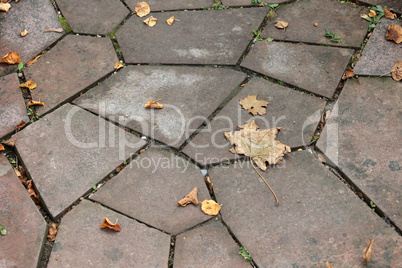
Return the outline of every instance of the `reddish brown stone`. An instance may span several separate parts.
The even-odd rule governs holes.
[[[13,168],[5,157],[0,152],[0,223],[7,232],[5,236],[0,235],[1,246],[0,255],[0,267],[37,267],[38,262],[43,242],[45,237],[46,228],[46,223],[21,182],[14,172]]]
[[[213,6],[214,0],[190,0],[192,1],[184,0],[172,0],[168,1],[164,0],[147,0],[149,1],[145,1],[150,5],[151,11],[173,10],[194,9],[205,8],[209,8]],[[132,0],[125,0],[126,4],[134,11],[134,9],[137,3],[141,2],[142,1]]]
[[[25,104],[19,84],[18,78],[16,74],[11,74],[0,78],[0,138],[14,131],[18,123],[22,121],[28,122],[29,118],[27,117],[27,113]]]

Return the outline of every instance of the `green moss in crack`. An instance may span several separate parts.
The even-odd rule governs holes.
[[[65,18],[61,15],[57,16],[59,17],[59,21],[61,24],[63,28],[66,33],[70,33],[72,32],[72,28],[71,27]]]

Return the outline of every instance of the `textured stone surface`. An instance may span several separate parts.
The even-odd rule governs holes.
[[[112,171],[133,153],[146,144],[143,140],[129,133],[78,107],[67,104],[27,127],[13,136],[16,141],[16,148],[36,186],[42,199],[53,217],[59,216],[64,210]]]
[[[22,121],[28,122],[29,118],[27,117],[27,113],[25,103],[23,98],[22,93],[19,87],[19,82],[18,78],[16,74],[11,74],[0,78],[0,138],[14,131],[18,123]]]
[[[84,267],[88,266],[99,267],[166,267],[168,261],[170,244],[170,236],[159,231],[148,227],[129,218],[92,202],[85,200],[64,217],[59,228],[57,236],[49,262],[48,267]],[[118,219],[118,222],[121,226],[121,232],[116,232],[112,230],[98,228],[102,224],[104,216],[114,222]]]
[[[213,68],[158,66],[128,66],[98,86],[90,90],[74,102],[84,108],[91,104],[90,110],[108,117],[113,121],[117,121],[121,124],[175,147],[179,147],[194,131],[245,78],[245,74],[233,70],[218,68]],[[162,110],[144,109],[145,103],[151,100],[158,100],[165,105]]]
[[[397,12],[402,13],[402,1],[398,0],[360,0],[360,2],[375,5],[379,5],[386,6],[390,8],[394,8],[392,9]]]
[[[347,46],[359,48],[367,33],[369,22],[361,18],[360,15],[368,13],[368,9],[347,3],[341,3],[336,0],[308,0],[304,1],[296,2],[294,4],[283,6],[277,10],[277,16],[269,21],[261,35],[264,38],[273,38],[277,40],[295,41],[334,45]],[[329,37],[325,37],[325,29],[329,30],[341,37],[341,43],[332,43]],[[289,26],[285,30],[281,29],[277,29],[274,25],[276,20],[289,22]],[[318,23],[317,28],[312,24]]]
[[[252,0],[222,0],[222,4],[225,6],[254,6],[254,4],[250,1]],[[287,2],[290,0],[266,0],[261,2],[271,4],[277,4]]]
[[[214,0],[172,0],[168,1],[164,0],[150,0],[146,2],[150,5],[151,11],[172,10],[193,9],[206,8],[210,8],[214,4]],[[134,0],[127,0],[126,3],[134,12],[135,5],[140,1]]]
[[[402,224],[402,213],[401,209],[402,195],[402,178],[401,161],[402,149],[400,145],[402,138],[402,122],[400,105],[402,97],[402,84],[394,81],[390,78],[366,78],[360,77],[359,82],[352,80],[348,80],[338,101],[338,111],[333,112],[318,142],[318,147],[380,208],[384,211],[386,215],[401,228]]]
[[[16,3],[10,0],[11,8],[8,12],[0,12],[0,58],[10,52],[15,52],[19,53],[21,60],[25,63],[33,58],[63,35],[62,33],[48,32],[44,32],[45,29],[51,27],[61,27],[56,13],[50,1],[46,0],[27,0]],[[1,63],[0,66],[0,76],[5,75],[17,70],[17,64],[13,65],[9,65]],[[21,37],[19,31],[24,31],[26,28],[30,33],[24,37]]]
[[[84,1],[76,0],[57,0],[57,3],[63,15],[71,26],[73,31],[77,33],[104,34],[103,35],[111,33],[123,20],[129,13],[129,11],[120,0],[88,0]]]
[[[195,136],[187,146],[182,151],[194,159],[201,164],[207,164],[223,162],[229,159],[234,159],[238,156],[229,152],[230,145],[224,136],[224,132],[237,130],[237,126],[244,124],[247,121],[254,119],[261,129],[266,129],[274,127],[281,127],[282,131],[278,135],[276,139],[289,146],[296,147],[309,144],[319,120],[325,102],[317,98],[295,90],[277,85],[260,78],[254,78],[232,99],[200,133]],[[260,116],[253,116],[241,107],[238,100],[245,98],[250,95],[257,95],[257,99],[265,100],[269,102],[267,109],[267,114]]]
[[[145,223],[172,234],[177,234],[183,231],[211,218],[200,210],[200,205],[196,206],[190,204],[185,207],[179,207],[176,203],[184,196],[188,194],[194,187],[198,187],[198,198],[201,202],[206,199],[210,198],[201,173],[198,168],[183,158],[172,153],[161,149],[149,149],[132,162],[114,179],[110,181],[93,196],[92,199]]]
[[[66,101],[110,72],[114,70],[113,68],[118,59],[110,39],[106,38],[98,38],[94,37],[69,35],[43,56],[37,60],[35,64],[25,69],[24,73],[27,80],[33,80],[38,86],[32,92],[32,99],[44,101],[46,106],[37,106],[36,110],[41,114],[45,113]]]
[[[331,98],[337,87],[353,52],[353,50],[341,48],[314,46],[299,44],[288,43],[268,42],[262,41],[256,43],[244,60],[241,64],[241,66],[286,82],[290,84],[320,95]]]
[[[360,59],[356,64],[354,70],[356,74],[361,75],[367,75],[378,76],[382,75],[387,76],[392,76],[388,73],[395,64],[397,60],[400,60],[402,55],[402,49],[400,44],[397,44],[393,41],[389,41],[385,39],[386,32],[389,25],[398,25],[402,26],[402,22],[399,22],[395,20],[383,19],[378,23],[367,44]]]
[[[117,32],[116,36],[122,50],[125,61],[131,63],[166,63],[211,64],[236,64],[249,43],[253,35],[252,31],[258,28],[262,22],[268,10],[267,8],[255,8],[251,9],[243,9],[200,11],[174,12],[166,12],[153,15],[158,19],[158,23],[151,28],[143,23],[144,18],[140,18],[136,16],[131,17]],[[165,20],[172,16],[181,21],[175,21],[173,25],[169,26]],[[163,35],[163,42],[158,41]]]
[[[344,184],[308,152],[294,152],[285,158],[284,164],[279,167],[270,168],[267,173],[263,174],[280,199],[278,208],[275,206],[272,194],[255,172],[250,164],[244,166],[218,167],[208,171],[211,179],[214,184],[214,192],[218,202],[223,204],[221,212],[224,221],[246,249],[259,267],[313,267],[318,263],[324,263],[328,261],[335,267],[356,267],[362,260],[362,253],[370,239],[374,239],[373,254],[370,263],[370,267],[394,267],[401,263],[401,256],[400,252],[401,242],[401,237],[381,219]]]
[[[229,234],[225,226],[221,222],[216,219],[194,229],[177,236],[176,241],[174,259],[174,267],[180,268],[193,267],[245,267],[250,267],[250,264],[244,260],[244,258],[238,255],[239,247]]]
[[[0,152],[0,223],[7,231],[6,236],[0,236],[1,245],[0,256],[0,267],[37,267],[39,257],[46,230],[46,223],[28,194],[26,190],[14,172],[13,168],[3,154]]]

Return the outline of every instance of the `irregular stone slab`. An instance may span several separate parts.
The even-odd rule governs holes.
[[[368,78],[360,77],[358,82],[353,80],[348,80],[338,100],[338,107],[332,113],[317,144],[320,150],[326,154],[332,162],[338,166],[354,183],[358,187],[398,226],[402,228],[402,213],[400,204],[402,199],[402,176],[401,163],[402,148],[398,145],[402,139],[402,126],[400,105],[402,97],[402,84],[394,81],[390,78]]]
[[[283,129],[278,133],[277,140],[293,148],[309,144],[320,118],[321,113],[325,105],[324,101],[304,93],[269,82],[261,78],[253,78],[242,90],[238,95],[233,98],[213,119],[202,131],[196,135],[182,151],[202,165],[217,163],[233,159],[240,157],[230,152],[229,150],[231,146],[224,136],[224,132],[238,130],[237,127],[251,120],[255,120],[260,129],[267,129],[275,127],[280,127]],[[250,95],[257,95],[257,100],[265,100],[269,102],[267,109],[267,114],[254,116],[243,109],[239,103],[239,99],[243,99]]]
[[[262,22],[268,10],[267,8],[255,8],[251,9],[242,9],[199,11],[175,12],[168,12],[160,13],[153,15],[158,19],[158,23],[151,28],[143,23],[144,18],[140,18],[136,16],[132,16],[117,32],[116,36],[121,48],[125,61],[131,63],[161,63],[194,64],[213,64],[232,65],[236,64],[249,43],[253,35],[252,31],[258,28]],[[169,26],[165,21],[172,16],[181,21],[175,21],[173,25]],[[164,42],[157,42],[163,36]]]
[[[378,23],[371,36],[364,50],[361,58],[356,64],[354,69],[355,73],[359,75],[386,76],[391,76],[390,71],[395,64],[398,59],[401,58],[402,52],[401,45],[391,41],[385,39],[386,32],[389,25],[398,25],[402,26],[402,22],[398,22],[397,20],[382,19],[380,23]]]
[[[144,141],[116,126],[78,107],[67,104],[52,113],[30,125],[13,136],[16,141],[16,148],[26,168],[34,182],[41,197],[52,217],[57,218],[64,210],[106,176],[122,163],[132,154],[145,145]]]
[[[256,43],[252,49],[241,64],[241,66],[286,82],[293,85],[325,97],[331,98],[337,87],[353,52],[353,50],[341,48],[316,46],[289,43],[269,42],[260,41]]]
[[[356,5],[345,3],[341,3],[336,0],[307,0],[284,6],[280,8],[276,11],[277,15],[275,18],[270,20],[261,35],[264,38],[273,38],[277,40],[297,41],[321,44],[328,44],[336,46],[346,46],[359,48],[367,33],[369,22],[361,18],[360,15],[368,13],[368,9]],[[325,29],[331,31],[341,37],[341,43],[332,43],[329,37],[325,37]],[[276,20],[290,23],[285,32],[283,29],[277,29],[274,25]],[[312,24],[318,23],[317,28]]]
[[[4,155],[0,153],[0,223],[7,231],[6,236],[0,236],[2,246],[0,252],[0,267],[37,267],[38,262],[46,230],[46,224],[39,211],[33,202],[19,179],[14,172],[12,167]]]
[[[29,122],[29,118],[27,116],[27,112],[24,100],[21,91],[19,87],[19,82],[18,78],[16,74],[11,74],[0,78],[0,138],[14,131],[18,123],[22,121]]]
[[[51,255],[49,260],[48,267],[84,267],[89,265],[96,267],[165,267],[169,256],[170,242],[170,236],[113,211],[84,199],[79,205],[68,213],[62,220]],[[114,222],[118,219],[121,228],[120,232],[107,229],[100,229],[99,227],[103,222],[104,216]]]
[[[21,60],[25,63],[33,58],[62,36],[62,33],[50,32],[45,32],[44,29],[51,27],[61,27],[61,26],[56,13],[50,1],[46,0],[27,0],[16,3],[10,0],[11,8],[8,12],[0,12],[0,23],[1,27],[0,38],[0,58],[10,52],[17,52],[20,56]],[[4,64],[0,64],[0,76],[3,76],[17,70],[18,64],[12,65]],[[23,32],[26,28],[30,33],[24,37],[21,37],[19,31]]]
[[[373,254],[370,263],[374,267],[394,267],[401,263],[401,237],[379,217],[344,184],[308,152],[292,152],[281,166],[271,167],[268,172],[262,174],[277,194],[280,200],[277,208],[271,192],[260,179],[249,162],[240,163],[235,166],[226,166],[214,168],[208,171],[214,186],[214,192],[218,202],[223,204],[221,211],[223,219],[235,236],[248,251],[253,259],[259,267],[315,267],[317,262],[323,264],[328,260],[333,267],[353,267],[358,265],[362,260],[363,251],[367,246],[370,239],[374,240],[376,250]]]
[[[42,57],[38,59],[36,63],[25,69],[24,73],[27,80],[32,80],[37,84],[37,88],[31,92],[33,99],[45,102],[45,106],[37,106],[36,109],[41,115],[62,104],[70,98],[74,96],[87,87],[112,71],[114,66],[118,59],[111,41],[107,38],[98,38],[94,37],[69,35],[62,40],[54,47]]]
[[[128,66],[96,87],[92,89],[74,101],[77,104],[130,128],[138,131],[145,135],[150,136],[167,144],[178,148],[204,121],[235,88],[245,79],[246,75],[234,70],[219,68],[180,67],[164,66]],[[162,110],[144,109],[145,102],[158,99],[164,106]]]
[[[132,161],[124,170],[120,172],[116,178],[110,181],[97,192],[93,195],[92,199],[118,211],[159,229],[174,235],[205,221],[211,218],[202,212],[199,205],[197,206],[190,204],[185,207],[180,207],[176,204],[196,186],[198,189],[198,198],[201,202],[206,199],[210,198],[201,173],[198,168],[183,158],[170,152],[159,149],[149,149]]]
[[[162,0],[150,0],[146,2],[150,5],[151,11],[174,10],[193,9],[206,8],[210,8],[214,4],[214,0],[175,0],[170,1]],[[126,3],[133,11],[137,3],[141,2],[140,1],[134,0],[127,0]]]
[[[176,237],[176,241],[174,259],[174,267],[212,267],[240,267],[250,267],[250,264],[244,260],[244,258],[238,255],[239,247],[229,234],[225,226],[221,222],[216,219],[194,229],[179,235]]]
[[[73,31],[77,33],[101,34],[106,35],[112,32],[123,20],[129,13],[129,11],[120,0],[88,0],[84,1],[76,0],[57,0],[58,6],[72,28]]]
[[[375,5],[379,5],[386,6],[393,9],[394,12],[402,13],[402,2],[399,0],[360,0],[360,2]]]
[[[222,0],[222,4],[225,6],[254,6],[254,4],[250,1],[252,0]],[[265,0],[267,1],[262,1],[263,3],[272,4],[278,4],[290,1],[288,0]]]

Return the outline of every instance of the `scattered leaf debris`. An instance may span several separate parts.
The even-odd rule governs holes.
[[[397,61],[395,65],[392,67],[391,72],[392,78],[396,81],[400,81],[402,78],[402,61]]]
[[[395,13],[391,12],[389,8],[385,8],[387,9],[384,9],[384,13],[386,18],[391,19],[396,19],[397,17],[397,15]]]
[[[121,230],[121,226],[117,223],[118,219],[116,219],[116,223],[113,224],[109,219],[105,217],[103,220],[103,222],[100,226],[100,229],[107,228],[114,230],[118,232],[122,231]]]
[[[143,2],[137,3],[134,9],[138,17],[142,17],[147,16],[150,12],[151,11],[149,6],[145,1]]]
[[[166,20],[166,21],[168,25],[172,25],[173,24],[175,20],[175,16],[171,16],[171,17]]]
[[[367,265],[371,259],[372,255],[372,248],[373,240],[370,240],[368,245],[364,250],[364,259],[366,262]]]
[[[56,237],[58,230],[58,228],[60,227],[56,226],[56,224],[52,223],[50,228],[49,229],[48,235],[47,237],[48,241],[52,242],[53,241],[57,238]]]
[[[398,25],[389,25],[387,29],[386,36],[386,40],[391,40],[398,44],[402,42],[402,27]]]
[[[146,108],[153,109],[161,109],[163,108],[163,104],[160,103],[156,101],[147,101],[144,107]]]
[[[151,16],[146,19],[144,21],[145,24],[151,27],[155,26],[157,22],[157,19],[152,16]]]
[[[283,21],[274,21],[275,25],[274,26],[279,29],[284,29],[288,27],[288,23]]]
[[[21,32],[20,30],[20,33],[21,37],[27,36],[26,35],[30,32],[26,29],[23,29],[25,30]]]
[[[250,113],[254,115],[258,114],[259,115],[263,115],[267,113],[265,108],[269,104],[267,101],[263,100],[257,100],[257,95],[251,95],[246,98],[242,99],[240,99],[240,103],[242,107]]]
[[[347,69],[345,72],[345,73],[342,78],[342,80],[346,80],[347,79],[355,76],[355,73],[353,69]]]
[[[26,182],[26,185],[28,193],[33,201],[35,202],[33,203],[39,204],[40,202],[39,196],[38,195],[35,191],[33,187],[32,180],[30,180]]]
[[[0,11],[8,12],[11,7],[12,6],[8,3],[2,3],[1,1],[0,6]]]
[[[30,100],[27,105],[29,108],[29,106],[33,106],[37,105],[39,106],[43,106],[45,105],[44,102],[37,101],[31,100]]]
[[[19,63],[21,62],[19,54],[15,52],[11,52],[1,58],[0,59],[0,63],[15,64]]]
[[[59,27],[48,27],[50,28],[46,28],[45,31],[46,32],[56,32],[60,33],[64,32],[63,28]]]
[[[17,124],[16,128],[16,132],[20,131],[26,124],[26,122],[25,121],[21,121],[21,122]]]
[[[0,152],[5,150],[4,146],[1,144],[0,145]]]
[[[221,208],[222,207],[213,200],[204,200],[201,205],[201,209],[205,214],[209,215],[214,216],[218,214]]]
[[[35,63],[42,55],[40,55],[31,60],[26,63],[26,66],[29,66]]]
[[[17,168],[14,168],[14,171],[16,175],[17,175],[20,180],[24,178],[24,177],[21,173]]]
[[[178,206],[187,206],[187,204],[192,203],[196,206],[200,203],[199,202],[197,196],[198,189],[196,186],[189,194],[185,196],[178,202]]]
[[[8,146],[13,147],[15,146],[15,140],[13,138],[9,138],[9,139],[1,143]]]
[[[124,67],[124,66],[121,62],[117,62],[114,67],[115,70],[118,70]]]
[[[34,83],[34,82],[30,80],[24,83],[19,85],[19,87],[26,88],[30,89],[31,90],[37,87],[36,83]]]

